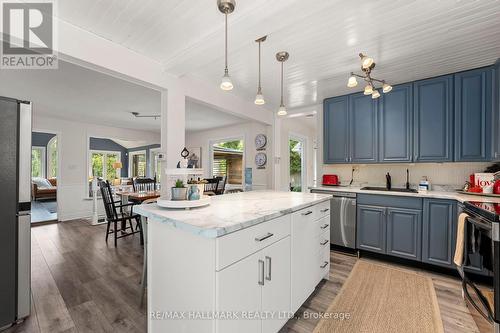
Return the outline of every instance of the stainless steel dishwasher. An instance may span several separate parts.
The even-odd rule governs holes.
[[[336,245],[352,249],[356,249],[356,193],[332,191],[316,189],[312,189],[310,193],[320,193],[332,195],[331,206],[331,212],[330,217],[331,221],[330,234],[330,243]]]

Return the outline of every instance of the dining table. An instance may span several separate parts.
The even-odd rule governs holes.
[[[160,197],[160,191],[137,191],[137,192],[126,190],[118,190],[114,193],[121,198],[122,203],[126,203],[129,201],[140,203],[150,199],[155,199]]]

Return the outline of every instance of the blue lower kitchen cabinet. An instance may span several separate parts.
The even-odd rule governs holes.
[[[357,248],[373,252],[382,253],[386,253],[386,225],[385,221],[386,212],[386,208],[382,207],[358,204],[357,209]]]
[[[500,121],[500,58],[494,63],[494,71],[493,94],[493,98],[494,98],[492,130],[493,134],[493,149],[492,158],[495,160],[500,160],[500,125],[499,127]]]
[[[349,136],[350,148],[350,155],[349,162],[362,163],[374,163],[378,161],[378,126],[377,122],[378,110],[378,102],[372,98],[362,93],[358,93],[349,96],[349,116],[350,132]]]
[[[323,121],[324,125],[323,132],[324,144],[324,163],[328,164],[333,163],[345,163],[349,162],[349,119],[348,96],[342,96],[326,99],[325,98],[324,105]]]
[[[401,257],[414,260],[421,260],[421,237],[422,233],[421,228],[422,214],[421,210],[398,208],[391,208],[387,208],[387,246],[386,253],[390,255]]]
[[[453,261],[456,239],[456,203],[454,200],[434,199],[429,199],[425,198],[423,204],[423,217],[422,240],[422,261],[427,263],[451,268],[455,268]]]
[[[390,93],[382,94],[379,106],[379,162],[411,162],[413,158],[412,134],[413,114],[413,83],[395,85]]]
[[[491,124],[493,99],[492,94],[492,87],[493,67],[487,67],[455,74],[455,102],[454,106],[455,110],[455,161],[461,162],[466,161],[470,162],[479,161],[491,161],[492,128]]]
[[[414,117],[413,132],[414,138],[413,142],[414,148],[414,161],[419,162],[452,162],[454,157],[453,150],[453,74],[414,82]]]

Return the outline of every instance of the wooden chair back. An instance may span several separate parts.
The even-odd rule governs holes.
[[[208,182],[204,185],[204,192],[211,192],[216,193],[219,181],[219,179],[217,178],[212,178],[208,179],[204,179]]]
[[[133,188],[134,192],[148,192],[155,191],[156,189],[156,178],[153,179],[149,178],[135,178],[133,181]]]
[[[107,181],[101,181],[99,182],[99,186],[102,196],[103,202],[108,220],[118,219],[118,214],[116,208],[115,201],[114,201],[111,187],[109,181],[105,180]]]
[[[226,180],[227,180],[227,176],[222,176],[224,177],[216,177],[219,181],[218,180],[217,188],[215,192],[217,195],[221,195],[224,194],[225,190]]]

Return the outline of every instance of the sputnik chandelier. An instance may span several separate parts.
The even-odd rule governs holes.
[[[368,84],[365,86],[364,93],[366,95],[371,95],[373,99],[379,98],[380,96],[379,90],[376,87],[375,83],[382,85],[381,90],[382,88],[383,93],[387,93],[392,90],[392,86],[386,83],[385,80],[381,80],[371,77],[371,72],[375,67],[375,63],[373,58],[367,56],[361,53],[359,53],[361,60],[361,69],[363,73],[362,75],[351,72],[349,77],[347,87],[356,87],[358,84],[356,77],[363,79]]]

